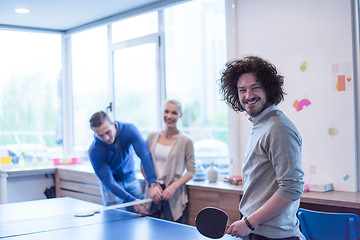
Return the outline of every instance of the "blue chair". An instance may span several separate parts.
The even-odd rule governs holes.
[[[358,215],[350,213],[331,213],[315,211],[300,208],[298,211],[298,217],[300,221],[301,230],[303,234],[307,240],[356,240],[360,238],[360,218]]]

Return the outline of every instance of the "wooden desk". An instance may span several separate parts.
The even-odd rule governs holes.
[[[196,215],[203,207],[212,206],[224,209],[228,213],[231,222],[240,219],[239,206],[240,199],[243,193],[242,186],[237,185],[233,185],[219,181],[215,183],[210,183],[207,181],[192,181],[187,182],[187,187],[189,195],[188,216],[188,223],[194,226],[194,219]],[[95,175],[91,166],[74,165],[72,166],[61,166],[57,168],[56,179],[57,196],[68,196],[101,204],[101,194],[97,177]],[[360,215],[360,192],[351,192],[331,191],[326,193],[314,192],[305,192],[301,198],[301,206],[308,209],[332,212],[350,212]]]
[[[332,212],[337,212],[354,213],[360,216],[360,192],[354,192],[332,191],[323,193],[321,192],[306,192],[302,194],[301,200],[300,207],[306,208],[308,209],[321,211]]]
[[[218,207],[227,211],[231,221],[237,220],[240,216],[238,207],[242,193],[242,186],[233,185],[219,181],[216,183],[208,183],[208,181],[193,181],[187,182],[187,187],[189,194],[188,220],[190,224],[194,224],[194,217],[203,207],[210,206]],[[56,171],[56,193],[57,197],[71,197],[95,203],[102,204],[100,187],[99,182],[91,166],[86,164],[81,164],[77,165],[57,166],[47,169],[51,172]],[[314,192],[305,192],[301,198],[301,202],[300,206],[308,209],[332,212],[350,212],[360,215],[360,192],[351,192],[331,191],[326,193]],[[0,170],[0,183],[4,178],[1,174],[9,175],[39,173],[38,171],[48,171],[39,169],[37,171],[34,170],[27,173],[23,172],[12,172],[2,173]]]
[[[239,205],[240,200],[243,193],[242,186],[233,185],[219,181],[216,183],[208,183],[208,181],[190,181],[187,185],[189,195],[188,216],[188,223],[194,226],[194,220],[197,213],[199,211],[203,208],[209,206],[217,207],[222,209],[229,214],[230,223],[240,218]],[[300,200],[300,207],[308,209],[329,212],[341,212],[354,213],[360,216],[360,192],[329,191],[324,193],[320,192],[304,192]]]
[[[207,207],[215,207],[219,208],[223,210],[228,214],[230,223],[234,222],[240,218],[239,205],[240,200],[242,193],[242,186],[237,185],[233,185],[219,181],[215,183],[210,183],[207,181],[189,181],[187,184],[188,193],[189,197],[188,210],[188,216],[187,223],[191,225],[195,225],[195,218],[197,214],[202,208]]]

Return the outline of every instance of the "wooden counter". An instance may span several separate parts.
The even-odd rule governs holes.
[[[236,221],[240,218],[239,207],[239,202],[243,193],[242,186],[233,185],[219,181],[216,183],[208,183],[208,181],[190,181],[187,185],[189,195],[188,218],[188,223],[194,226],[194,220],[198,211],[205,207],[211,206],[220,208],[227,212],[229,216],[230,222]],[[314,210],[330,212],[347,212],[354,213],[360,216],[360,192],[329,191],[324,193],[320,192],[304,192],[300,200],[300,207]]]
[[[191,225],[195,225],[195,218],[197,214],[202,208],[207,207],[215,207],[219,208],[223,210],[228,214],[229,218],[229,223],[232,223],[240,218],[239,205],[240,200],[242,193],[242,186],[233,185],[219,181],[215,183],[210,183],[207,181],[189,181],[187,184],[188,193],[189,197],[188,210],[188,215],[186,223]]]
[[[34,169],[23,169],[0,171],[0,180],[4,182],[8,176],[15,176],[37,174],[50,174],[55,172],[56,180],[56,197],[71,197],[95,203],[102,204],[101,195],[100,184],[90,164],[78,164],[76,165],[66,165],[41,167]],[[189,195],[188,218],[190,224],[194,224],[194,218],[198,212],[204,207],[211,206],[217,207],[225,210],[228,214],[231,222],[240,218],[239,207],[240,200],[243,193],[242,186],[234,185],[220,181],[213,183],[206,181],[193,181],[187,182],[187,187]],[[316,210],[332,212],[350,212],[360,215],[360,192],[353,192],[331,191],[326,193],[316,192],[306,192],[302,195],[300,207]]]
[[[360,192],[352,192],[332,191],[331,191],[323,193],[319,192],[306,192],[302,195],[301,200],[302,203],[317,204],[326,205],[340,207],[344,207],[355,208],[360,209]]]
[[[304,192],[301,198],[300,208],[301,207],[308,209],[329,212],[339,212],[354,213],[360,216],[360,192],[355,192],[333,191],[323,193],[321,192]]]

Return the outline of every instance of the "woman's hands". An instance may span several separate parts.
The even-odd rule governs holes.
[[[172,185],[170,185],[166,188],[163,190],[162,195],[162,200],[164,200],[169,201],[172,197],[174,194],[176,190],[176,187],[171,184]]]
[[[149,188],[150,192],[150,197],[153,199],[154,203],[158,204],[161,200],[169,201],[171,199],[175,192],[177,188],[174,184],[172,184],[167,187],[163,190],[161,186],[158,183],[156,186],[152,187]]]
[[[150,196],[155,204],[158,204],[162,198],[162,193],[163,191],[160,185],[159,184],[155,184],[157,185],[149,188],[150,194]]]

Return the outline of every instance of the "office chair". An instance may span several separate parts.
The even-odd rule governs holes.
[[[301,230],[306,239],[307,240],[356,240],[360,238],[360,218],[358,215],[350,213],[331,213],[315,211],[300,208],[298,211],[298,216],[300,223]]]

